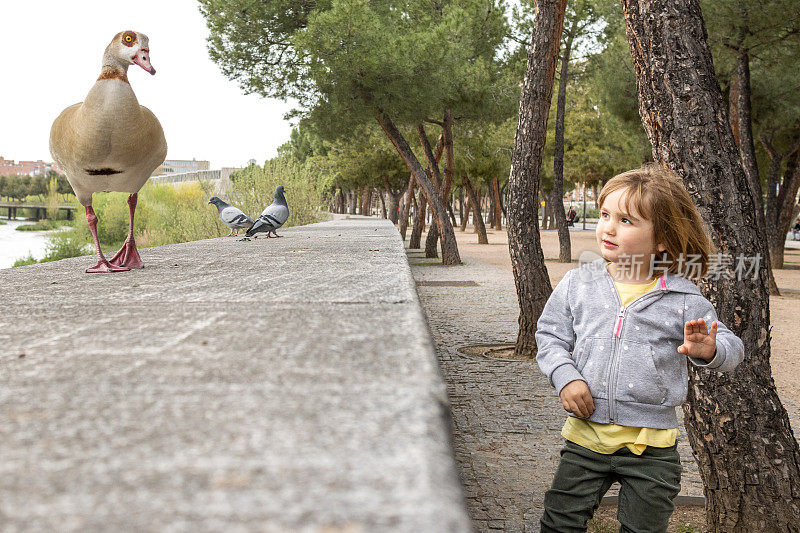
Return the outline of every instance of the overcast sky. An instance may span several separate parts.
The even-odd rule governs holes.
[[[0,155],[6,159],[51,161],[48,145],[51,123],[64,108],[83,100],[99,74],[104,49],[117,32],[130,29],[149,36],[151,65],[158,71],[154,77],[135,65],[129,66],[128,77],[140,103],[152,110],[161,122],[167,139],[169,159],[205,159],[211,161],[211,168],[245,165],[251,157],[262,163],[276,154],[276,148],[288,140],[292,126],[281,118],[293,106],[289,103],[244,94],[235,82],[227,80],[209,58],[206,46],[207,29],[196,0],[137,0],[133,2],[119,2],[115,0],[0,0],[0,20],[4,22],[0,36]]]

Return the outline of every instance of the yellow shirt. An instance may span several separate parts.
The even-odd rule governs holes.
[[[569,416],[562,429],[562,436],[568,440],[599,453],[610,454],[626,446],[634,454],[641,455],[648,446],[657,447],[669,447],[676,443],[678,432],[678,428],[666,429],[621,426],[613,423],[598,423]],[[623,306],[627,306],[636,299],[654,288],[657,280],[647,284],[615,283],[618,292]]]

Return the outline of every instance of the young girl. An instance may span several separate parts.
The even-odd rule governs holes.
[[[569,414],[561,434],[567,439],[551,488],[545,495],[541,531],[583,531],[612,482],[620,481],[618,516],[623,531],[665,531],[680,487],[681,465],[676,446],[678,422],[674,409],[685,401],[688,382],[687,358],[694,365],[721,372],[732,370],[743,358],[743,342],[716,319],[716,311],[694,283],[682,276],[684,268],[692,264],[688,277],[701,278],[707,274],[712,246],[701,217],[679,178],[666,167],[651,165],[615,176],[603,187],[599,200],[600,216],[595,235],[603,258],[568,272],[552,293],[537,324],[538,364],[559,394],[563,407]]]

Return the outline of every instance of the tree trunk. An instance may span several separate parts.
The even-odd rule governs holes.
[[[528,52],[526,71],[521,95],[518,125],[515,136],[509,185],[508,224],[509,247],[520,308],[519,329],[515,350],[516,356],[533,357],[536,351],[535,334],[537,321],[552,290],[541,247],[538,220],[540,177],[554,77],[567,0],[538,0],[532,35],[532,44]]]
[[[488,239],[484,223],[482,218],[478,196],[469,179],[465,174],[463,177],[463,181],[467,191],[469,199],[469,203],[473,209],[473,224],[478,235],[478,244],[488,244]]]
[[[736,69],[730,74],[728,99],[729,105],[729,118],[735,142],[738,148],[740,144],[739,138],[738,117],[738,107],[737,109],[739,95],[738,94],[738,85],[737,81],[738,73]]]
[[[461,231],[464,231],[464,227],[465,225],[464,220],[465,216],[464,201],[463,186],[458,189],[459,193],[459,218],[461,225]]]
[[[388,194],[388,189],[385,189],[383,192],[379,193],[379,197],[381,204],[381,218],[385,219],[389,218],[387,216],[387,210],[384,196]]]
[[[795,170],[797,161],[795,155],[800,147],[800,137],[790,149],[781,154],[776,151],[770,140],[762,135],[760,139],[770,159],[767,177],[767,197],[765,219],[769,245],[771,264],[773,268],[783,268],[785,240],[791,222],[791,218],[786,217],[787,207],[790,213],[798,190],[798,183],[793,180],[798,172],[792,172],[792,166]],[[790,159],[783,180],[780,179],[780,170],[785,159]],[[779,292],[777,286],[770,290],[773,295]],[[791,202],[786,203],[787,197]]]
[[[400,218],[400,231],[402,240],[405,241],[409,218],[410,209],[411,207],[415,182],[412,174],[411,173],[405,197],[402,214]]]
[[[441,195],[443,185],[438,165],[444,146],[443,134],[438,137],[436,148],[436,153],[434,154],[429,143],[424,129],[424,125],[421,122],[417,127],[418,136],[428,164],[428,171],[435,187]],[[438,230],[438,226],[434,224],[430,228],[426,236],[425,253],[426,258],[438,258],[438,253],[437,246],[439,235]],[[447,198],[442,196],[443,203]]]
[[[348,191],[348,214],[356,214],[358,199],[355,191]]]
[[[487,193],[488,207],[487,220],[490,229],[495,229],[495,202],[493,190],[493,184],[494,183],[490,182],[488,188]]]
[[[747,356],[734,373],[721,374],[689,366],[688,404],[684,404],[685,425],[704,481],[708,530],[715,532],[800,531],[800,452],[771,377],[770,360],[769,265],[762,259],[754,278],[734,275],[733,268],[727,268],[720,279],[706,278],[700,285],[717,310],[721,321],[743,340]],[[669,165],[683,179],[710,230],[716,248],[734,258],[766,253],[765,238],[759,233],[753,196],[733,136],[722,95],[716,80],[698,0],[652,0],[648,2],[622,0],[628,37],[636,73],[640,115],[653,149],[653,158]]]
[[[568,76],[568,69],[572,47],[578,22],[573,20],[568,31],[561,60],[561,64],[557,103],[554,143],[554,186],[552,196],[554,214],[559,241],[559,262],[566,263],[571,263],[571,242],[563,204],[563,178],[565,119],[566,92]]]
[[[471,208],[472,204],[471,197],[468,195],[466,202],[466,207],[462,214],[461,225],[461,231],[464,232],[466,228],[469,219],[469,215]]]
[[[501,211],[503,216],[507,218],[507,214],[505,206],[506,204],[507,196],[507,183],[505,183],[501,188],[501,192],[500,196],[501,202]]]
[[[762,235],[765,243],[769,243],[769,236],[766,225],[766,220],[764,211],[763,194],[755,152],[752,130],[752,121],[750,95],[751,91],[750,85],[749,54],[747,49],[740,48],[737,57],[737,124],[739,132],[739,151],[744,171],[748,181],[756,212],[756,220],[760,235]],[[771,259],[768,245],[764,259],[768,264],[770,294],[779,296],[779,291],[772,272]]]
[[[759,224],[763,226],[764,218],[763,193],[755,154],[754,141],[752,131],[752,118],[750,98],[750,84],[749,55],[747,49],[742,49],[738,52],[737,61],[737,124],[739,131],[739,149],[744,170],[751,187],[758,216]]]
[[[416,208],[413,220],[413,225],[409,244],[409,248],[417,249],[421,248],[421,235],[424,229],[427,207],[427,202],[424,194],[420,190],[417,196]]]
[[[344,200],[341,188],[337,188],[334,197],[334,208],[333,212],[339,214],[344,213],[345,210],[344,205]]]
[[[500,230],[502,229],[502,207],[500,195],[499,185],[499,181],[496,175],[493,179],[493,187],[495,208],[494,217],[494,223],[495,229]]]
[[[405,139],[387,114],[382,109],[376,108],[376,119],[392,142],[416,180],[428,201],[432,206],[442,239],[442,263],[446,265],[461,264],[453,228],[448,219],[446,208],[433,185]]]
[[[442,264],[447,265],[461,264],[454,231],[447,216],[447,211],[437,189],[433,185],[405,139],[387,114],[378,108],[376,118],[384,130],[413,175],[432,207],[442,241]]]
[[[362,216],[371,216],[371,210],[372,188],[369,186],[365,186],[362,194],[361,203],[361,208],[360,208]]]
[[[551,216],[552,212],[551,207],[552,204],[551,199],[551,194],[544,191],[542,191],[544,205],[542,209],[542,230],[550,230],[552,225],[551,220]]]
[[[387,193],[389,197],[388,214],[388,218],[396,225],[398,224],[400,207],[400,199],[403,191],[398,191],[387,189]]]
[[[441,141],[446,154],[445,159],[445,177],[442,183],[441,191],[443,201],[448,209],[448,213],[451,219],[451,223],[455,228],[456,222],[449,199],[452,186],[454,171],[454,158],[452,136],[452,131],[453,119],[450,109],[446,109],[444,115],[442,126],[443,132],[437,141],[436,160],[437,164],[441,157],[441,150],[439,141]],[[428,234],[426,240],[426,257],[436,257],[436,243],[439,237],[438,229],[432,229]]]

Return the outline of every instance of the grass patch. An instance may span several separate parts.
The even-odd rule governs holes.
[[[48,219],[43,219],[31,224],[27,224],[21,225],[16,228],[17,231],[47,231],[51,230],[58,229],[62,224],[57,221]]]
[[[29,254],[27,257],[25,257],[18,259],[14,262],[13,267],[25,266],[26,265],[34,264],[38,262],[33,256]]]

